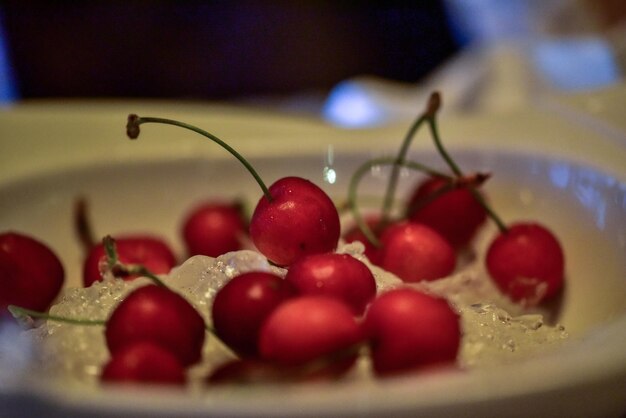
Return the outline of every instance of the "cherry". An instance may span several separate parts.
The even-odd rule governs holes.
[[[339,217],[336,207],[323,190],[308,180],[297,177],[286,177],[278,180],[268,189],[256,171],[246,159],[229,145],[214,135],[195,126],[174,120],[150,117],[141,117],[130,114],[127,123],[127,134],[130,139],[136,139],[140,132],[140,125],[146,123],[156,123],[172,125],[193,131],[213,141],[229,152],[242,163],[258,183],[264,195],[259,201],[252,216],[249,231],[253,242],[259,251],[275,264],[285,266],[291,264],[295,259],[304,255],[331,251],[336,248],[340,234]]]
[[[258,352],[258,338],[261,326],[269,314],[280,304],[292,295],[292,289],[282,278],[273,274],[264,272],[249,272],[237,276],[232,279],[218,291],[214,299],[212,309],[213,327],[217,336],[233,350],[243,356],[256,356]]]
[[[401,288],[384,293],[372,302],[366,314],[363,325],[370,347],[374,370],[377,375],[386,376],[454,362],[458,354],[461,337],[460,319],[458,314],[453,310],[445,299],[431,296],[409,288]]]
[[[285,177],[274,183],[269,190],[272,200],[262,197],[258,203],[252,217],[250,225],[250,234],[256,248],[277,265],[289,265],[299,258],[306,255],[332,251],[336,248],[340,234],[340,224],[338,212],[332,200],[317,186],[308,180],[296,177]]]
[[[424,280],[435,280],[449,275],[454,271],[456,262],[455,252],[449,243],[437,232],[425,225],[405,221],[393,224],[387,227],[383,232],[380,239],[381,245],[378,262],[383,269],[393,273],[406,282],[416,282]]]
[[[242,237],[246,235],[247,226],[243,216],[241,204],[237,203],[205,202],[192,209],[185,219],[182,229],[182,233],[188,256],[203,255],[216,257],[225,253],[242,249]]]
[[[328,367],[318,371],[321,373],[343,373],[351,367],[356,358],[355,346],[362,342],[362,332],[349,307],[336,299],[325,296],[302,296],[289,300],[280,305],[269,315],[261,329],[259,340],[259,345],[261,356],[264,360],[288,367],[302,365],[325,356],[336,356],[338,361],[330,362]]]
[[[128,235],[117,239],[115,243],[116,247],[116,256],[121,263],[128,265],[140,265],[153,274],[167,274],[176,264],[176,257],[166,242],[160,238],[148,235]],[[96,243],[92,226],[89,218],[87,198],[80,197],[75,201],[74,216],[75,231],[86,255],[83,264],[83,283],[86,288],[95,282],[102,280],[102,267],[106,258],[106,251],[103,243]],[[118,275],[126,280],[131,280],[139,276],[132,274]]]
[[[347,350],[343,352],[333,353],[296,366],[287,366],[258,359],[240,358],[229,361],[221,365],[211,372],[205,381],[209,384],[251,384],[284,383],[305,382],[334,380],[342,375],[345,370],[345,366],[337,367],[337,363],[344,362],[346,358],[353,356],[358,347],[354,346],[354,350]]]
[[[546,228],[536,223],[529,223],[523,222],[512,225],[496,237],[489,247],[486,258],[488,272],[501,291],[510,296],[513,300],[522,302],[528,305],[535,305],[556,295],[563,288],[564,276],[564,255],[560,244],[555,236]]]
[[[436,194],[444,188],[449,181],[439,177],[431,177],[419,184],[409,201],[407,216],[410,220],[427,225],[438,232],[456,248],[461,248],[467,245],[474,236],[481,225],[486,221],[487,213],[483,207],[466,187],[454,188],[437,197]]]
[[[376,296],[376,282],[371,272],[365,264],[348,254],[327,253],[311,255],[300,259],[291,265],[284,279],[293,286],[297,294],[304,295],[324,295],[337,298],[347,304],[355,315],[361,315],[369,303]]]
[[[156,237],[144,235],[121,237],[116,239],[117,251],[120,262],[131,265],[141,265],[150,271],[155,274],[167,274],[176,264],[176,258],[169,246],[161,239]],[[91,248],[84,262],[83,269],[83,282],[85,287],[89,286],[95,282],[102,280],[101,266],[106,258],[104,245],[100,243]],[[139,276],[135,275],[128,275],[122,277],[126,280],[130,280]]]
[[[185,370],[176,356],[161,346],[152,342],[144,341],[138,341],[127,345],[118,350],[111,358],[103,368],[101,375],[101,381],[109,383],[139,383],[183,385],[186,381]]]
[[[159,345],[171,352],[177,357],[184,367],[200,361],[205,335],[205,324],[202,318],[190,303],[181,296],[165,287],[154,285],[146,285],[130,293],[114,310],[107,321],[105,333],[107,345],[113,356],[125,346],[138,341],[149,341]]]
[[[0,312],[5,312],[8,305],[18,305],[25,308],[40,311],[46,311],[59,293],[65,280],[65,275],[63,265],[57,256],[47,245],[32,237],[16,232],[5,232],[0,234]]]

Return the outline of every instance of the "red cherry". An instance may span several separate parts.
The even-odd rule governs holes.
[[[369,340],[375,373],[379,375],[389,375],[454,362],[458,354],[461,338],[460,317],[444,299],[428,295],[409,288],[403,288],[390,291],[378,297],[370,306],[364,319],[364,329]]]
[[[291,265],[284,279],[293,286],[297,294],[304,295],[325,295],[339,299],[348,305],[355,315],[361,315],[369,303],[376,296],[376,282],[371,272],[365,264],[348,254],[325,253],[312,255],[299,259]]]
[[[238,250],[242,248],[241,238],[246,235],[246,223],[243,217],[241,205],[237,204],[231,204],[208,202],[195,207],[186,217],[182,228],[182,233],[188,256],[203,255],[216,257],[225,253]]]
[[[153,285],[147,285],[132,292],[117,306],[106,323],[105,335],[108,348],[113,355],[125,346],[138,341],[148,341],[159,345],[171,352],[177,357],[184,367],[200,361],[205,335],[205,325],[203,319],[189,302],[176,293],[164,287]]]
[[[286,301],[273,311],[267,319],[261,329],[259,341],[260,352],[263,359],[285,366],[298,366],[326,356],[338,355],[338,360],[327,369],[333,369],[337,374],[345,371],[353,364],[356,358],[356,353],[342,356],[343,352],[352,348],[362,340],[362,334],[361,330],[348,306],[336,299],[325,296],[302,296]]]
[[[16,305],[21,307],[38,311],[46,311],[59,293],[64,282],[65,275],[63,266],[56,254],[43,243],[29,236],[14,232],[0,233],[0,312],[5,312],[7,305]]]
[[[480,226],[486,221],[487,215],[486,211],[467,188],[457,188],[443,194],[423,206],[417,207],[419,203],[446,185],[446,180],[439,177],[431,177],[419,185],[410,199],[407,217],[412,221],[426,225],[437,231],[457,249],[466,246],[475,235]]]
[[[167,274],[176,264],[176,258],[169,246],[162,240],[158,238],[149,236],[129,236],[116,239],[116,245],[119,261],[125,264],[137,264],[142,265],[151,272],[155,274]],[[105,252],[103,244],[101,243],[92,247],[84,262],[83,269],[83,282],[85,287],[89,286],[95,282],[101,280],[100,266],[105,260]],[[136,276],[127,276],[123,279],[128,280],[136,278]]]
[[[269,314],[280,304],[293,294],[289,285],[280,277],[270,273],[260,272],[250,272],[237,276],[232,279],[217,292],[212,307],[213,326],[218,337],[236,352],[244,356],[256,356],[258,352],[258,337],[261,326]]]
[[[101,376],[102,382],[117,383],[123,382],[132,383],[169,384],[182,385],[186,382],[185,370],[176,356],[164,348],[152,342],[140,341],[125,346],[116,352],[104,367]]]
[[[489,247],[486,258],[486,264],[490,275],[500,289],[514,300],[530,305],[534,305],[555,296],[563,287],[564,277],[564,256],[563,251],[556,237],[547,228],[535,223],[517,223],[508,228],[507,232],[500,233]]]
[[[253,214],[250,225],[250,235],[257,249],[276,265],[289,265],[298,258],[306,255],[333,251],[337,245],[340,233],[339,215],[334,204],[324,191],[308,180],[296,177],[286,177],[275,182],[268,190],[272,197],[271,202],[265,195],[261,198]]]
[[[380,267],[393,273],[406,282],[416,282],[424,280],[435,280],[449,275],[454,271],[456,262],[455,252],[449,243],[439,234],[427,226],[410,222],[402,222],[391,225],[384,230],[380,238],[381,243],[379,259]]]
[[[346,242],[349,243],[358,241],[364,244],[364,254],[372,264],[378,264],[378,249],[375,245],[371,243],[357,225],[348,230],[343,237]],[[369,216],[365,221],[372,231],[376,233],[376,228],[380,220],[380,216]]]
[[[129,114],[127,121],[127,136],[131,139],[136,139],[140,133],[140,126],[145,123],[155,123],[172,125],[195,132],[216,143],[233,155],[250,173],[263,191],[263,197],[259,200],[252,217],[249,229],[251,239],[259,251],[275,264],[284,266],[292,263],[295,259],[304,255],[334,251],[337,245],[340,232],[339,217],[336,207],[324,191],[310,181],[297,177],[287,177],[280,179],[268,188],[251,164],[231,146],[211,133],[189,124],[170,119],[151,117],[140,117],[135,114]]]

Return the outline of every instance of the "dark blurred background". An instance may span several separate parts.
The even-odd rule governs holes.
[[[117,1],[48,1],[4,0],[0,5],[0,15],[5,34],[5,45],[18,98],[71,97],[146,97],[224,99],[251,96],[282,95],[305,91],[327,91],[339,81],[357,75],[366,74],[415,83],[460,49],[464,41],[454,34],[443,1],[386,1],[382,2],[336,1],[157,1],[139,0]]]

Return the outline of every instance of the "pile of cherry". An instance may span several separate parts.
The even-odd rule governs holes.
[[[187,368],[201,361],[204,338],[219,338],[237,357],[207,376],[207,383],[296,381],[338,378],[350,370],[360,355],[369,356],[375,376],[383,376],[455,364],[462,336],[459,314],[443,299],[406,286],[377,295],[375,279],[367,265],[350,255],[334,253],[340,239],[339,213],[332,200],[316,184],[298,177],[284,177],[267,188],[258,174],[240,154],[211,133],[178,121],[130,115],[126,129],[131,140],[138,137],[140,124],[157,123],[173,125],[198,132],[226,149],[248,169],[264,192],[248,222],[238,204],[207,203],[198,207],[187,216],[182,233],[189,255],[203,254],[214,257],[242,248],[242,236],[247,235],[257,250],[273,264],[287,269],[284,278],[269,272],[250,272],[234,277],[217,292],[211,308],[212,324],[207,324],[189,301],[170,289],[158,278],[176,265],[176,256],[162,239],[146,236],[108,237],[96,244],[85,218],[84,206],[77,218],[81,237],[87,249],[83,272],[84,285],[88,287],[108,274],[127,280],[146,275],[155,282],[135,290],[119,303],[105,322],[91,321],[87,318],[59,318],[45,313],[58,295],[64,281],[64,269],[58,258],[46,245],[24,234],[10,232],[0,233],[0,318],[10,311],[17,319],[34,318],[72,322],[80,326],[104,326],[107,346],[112,356],[100,374],[103,381],[185,384]],[[531,306],[553,298],[563,288],[564,264],[562,249],[550,230],[534,222],[520,222],[507,227],[487,204],[481,186],[489,176],[479,173],[465,175],[447,153],[438,136],[435,117],[440,104],[439,94],[433,94],[424,113],[413,123],[396,158],[367,161],[354,174],[348,198],[357,226],[342,237],[346,242],[362,241],[369,261],[408,282],[436,280],[455,272],[457,252],[467,247],[489,216],[500,228],[485,257],[487,272],[501,291],[517,302]],[[359,179],[377,163],[393,166],[383,205],[378,215],[363,220],[356,204]],[[435,144],[453,174],[443,173],[406,158],[409,144],[421,124],[428,124]],[[429,176],[418,186],[401,216],[391,216],[390,210],[400,167],[421,170]]]

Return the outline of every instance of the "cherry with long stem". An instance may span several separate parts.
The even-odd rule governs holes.
[[[426,112],[426,118],[431,134],[434,143],[439,153],[457,178],[461,178],[464,176],[462,171],[447,151],[444,146],[439,134],[436,116],[438,110],[441,104],[441,99],[439,94],[434,92],[429,103],[434,103],[432,107],[429,105],[429,111]],[[475,188],[478,185],[469,183],[466,186],[468,190],[487,213],[490,218],[494,221],[501,233],[506,233],[508,229],[504,223],[500,218],[486,202],[482,196]]]
[[[282,266],[288,266],[298,258],[312,254],[335,251],[340,235],[340,225],[339,216],[334,203],[322,189],[309,180],[294,176],[284,177],[276,181],[268,188],[250,163],[240,154],[225,142],[209,132],[189,124],[169,119],[129,115],[127,125],[127,134],[131,139],[138,138],[140,125],[146,123],[157,123],[175,126],[190,130],[203,136],[220,145],[240,161],[255,179],[265,195],[259,200],[249,223],[249,231],[251,239],[258,251],[267,257],[270,262]]]

